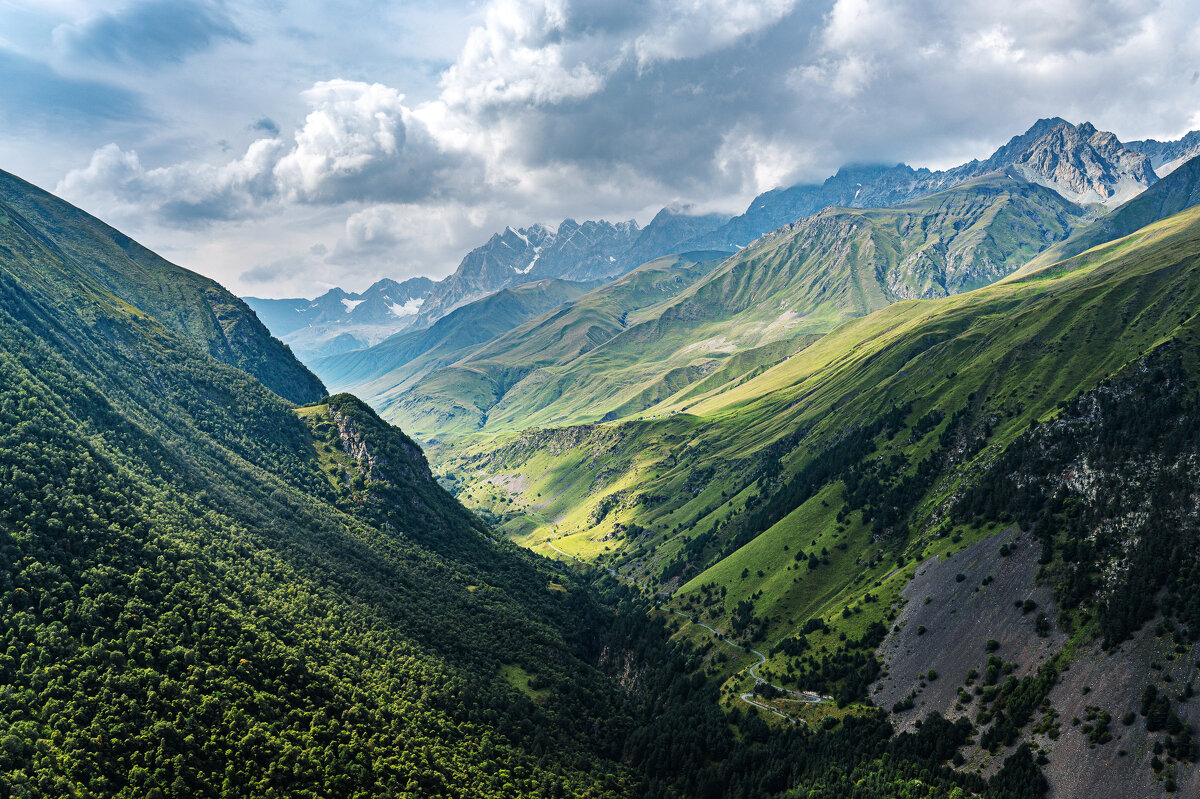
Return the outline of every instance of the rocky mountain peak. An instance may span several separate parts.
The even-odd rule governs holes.
[[[1186,134],[1178,140],[1170,141],[1162,141],[1151,139],[1132,141],[1125,143],[1125,148],[1144,154],[1149,157],[1156,174],[1159,178],[1163,178],[1191,159],[1200,156],[1200,129]]]
[[[1051,188],[1074,202],[1118,205],[1138,194],[1158,180],[1148,156],[1126,148],[1111,132],[1098,130],[1090,122],[1074,125],[1060,120],[1034,139],[1021,142],[1022,148],[1005,152],[1006,147],[997,153],[1012,159],[1010,163],[997,166],[1011,166],[1026,179]]]

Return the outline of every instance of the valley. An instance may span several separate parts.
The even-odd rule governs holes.
[[[1194,139],[1121,143],[1111,132],[1045,118],[985,159],[942,170],[850,164],[826,181],[761,193],[741,216],[670,206],[645,225],[588,221],[504,229],[444,279],[379,280],[361,294],[332,289],[314,300],[247,298],[163,258],[83,210],[6,172],[0,176],[0,786],[12,796],[581,797],[908,797],[1024,799],[1200,794],[1195,689],[1200,652],[1200,159]]]
[[[1106,779],[1083,774],[1119,773],[1131,796],[1193,790],[1191,728],[1199,722],[1180,693],[1173,734],[1126,709],[1142,690],[1121,691],[1155,661],[1153,685],[1190,685],[1197,656],[1183,593],[1140,606],[1136,620],[1117,621],[1127,602],[1114,596],[1190,578],[1193,499],[1180,499],[1179,577],[1136,572],[1138,534],[1106,532],[1091,540],[1119,547],[1081,563],[1070,542],[1080,529],[1061,503],[1096,503],[1089,523],[1109,532],[1150,496],[1133,489],[1128,510],[1108,507],[1067,479],[1045,513],[982,509],[980,484],[1004,474],[1002,464],[1076,404],[1171,362],[1172,386],[1194,391],[1200,222],[1193,160],[1111,210],[1076,206],[1049,189],[1004,175],[979,179],[888,211],[824,212],[758,240],[661,304],[639,311],[627,328],[566,359],[541,362],[538,322],[519,327],[452,366],[491,386],[459,396],[449,382],[420,402],[445,408],[448,396],[502,397],[448,426],[419,409],[420,381],[403,404],[380,403],[382,411],[427,440],[440,482],[512,540],[550,557],[593,564],[645,588],[667,615],[687,620],[675,635],[700,645],[727,707],[750,703],[775,717],[817,725],[883,708],[904,731],[929,712],[968,722],[982,735],[959,753],[961,768],[988,777],[1028,744],[1058,796],[1088,796]],[[713,354],[685,342],[737,354],[671,384],[658,381]],[[762,656],[733,672],[720,655],[725,640]],[[771,330],[764,300],[795,311],[799,322]],[[662,387],[625,399],[625,372]],[[805,707],[788,692],[823,694],[830,700]],[[1128,471],[1107,476],[1110,491],[1124,492]],[[1125,676],[1100,685],[1099,671],[1116,668]],[[1151,458],[1174,457],[1146,439]],[[512,389],[490,377],[517,372]],[[570,304],[547,319],[571,318]],[[999,676],[980,677],[995,660]]]

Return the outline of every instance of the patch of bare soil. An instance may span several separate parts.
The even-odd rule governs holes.
[[[934,711],[950,719],[975,714],[974,704],[958,708],[958,691],[972,668],[983,674],[989,653],[1017,665],[1011,673],[1019,678],[1034,671],[1057,652],[1066,638],[1052,622],[1057,614],[1050,587],[1035,585],[1040,547],[1033,539],[1012,528],[974,544],[948,558],[930,560],[922,564],[902,593],[906,604],[880,648],[884,676],[872,686],[870,696],[875,705],[890,711],[894,704],[912,695],[914,708],[895,715],[893,722],[899,730],[911,730],[917,720]],[[1034,628],[1039,612],[1051,619],[1048,636],[1040,637]],[[1014,604],[1031,598],[1037,607],[1027,613]],[[992,654],[985,649],[990,638],[1000,643]],[[1011,551],[1005,557],[1000,554],[1002,546]],[[937,674],[931,681],[930,669]]]
[[[1146,732],[1146,719],[1139,714],[1143,691],[1150,682],[1171,699],[1171,709],[1195,728],[1200,728],[1200,696],[1182,703],[1178,701],[1188,681],[1196,679],[1200,645],[1187,645],[1185,653],[1176,653],[1172,636],[1154,637],[1154,624],[1148,625],[1111,653],[1104,653],[1097,644],[1078,656],[1051,692],[1050,701],[1059,714],[1060,734],[1056,742],[1041,734],[1034,738],[1047,752],[1051,762],[1042,769],[1052,786],[1051,799],[1094,799],[1111,796],[1141,799],[1164,796],[1164,777],[1172,770],[1178,784],[1177,797],[1200,797],[1200,769],[1193,763],[1170,764],[1166,752],[1158,755],[1165,768],[1157,774],[1152,767],[1154,742],[1166,743],[1166,732]],[[1094,744],[1085,730],[1089,708],[1106,711],[1112,717],[1109,727],[1113,740]],[[1127,711],[1135,714],[1133,725],[1126,726],[1122,719]]]

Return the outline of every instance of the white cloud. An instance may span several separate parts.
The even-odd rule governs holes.
[[[655,62],[699,57],[730,46],[740,39],[777,23],[795,6],[796,0],[700,0],[663,2],[659,1],[655,6],[655,23],[636,39],[635,48],[639,64],[643,66]]]
[[[498,0],[489,5],[483,25],[473,28],[455,64],[448,69],[442,79],[442,102],[475,113],[494,105],[513,104],[550,104],[587,97],[603,86],[603,74],[588,63],[576,49],[563,42],[568,16],[567,4],[562,0],[531,2],[524,0]]]
[[[343,202],[351,200],[414,201],[467,191],[456,170],[470,167],[461,158],[438,143],[425,126],[403,102],[404,96],[388,86],[341,80],[320,82],[301,95],[312,110],[295,136],[295,147],[274,166],[274,177],[285,199],[303,202]]]
[[[157,223],[162,239],[174,228],[207,224],[213,236],[231,236],[242,219],[280,232],[314,209],[323,209],[325,253],[315,254],[313,237],[299,228],[278,240],[282,252],[234,266],[212,262],[212,269],[247,271],[257,263],[287,263],[289,281],[337,270],[349,283],[368,275],[443,274],[495,228],[576,217],[644,218],[658,206],[680,201],[738,211],[754,193],[779,184],[822,179],[846,161],[887,161],[941,167],[983,156],[1043,115],[1090,121],[1127,139],[1181,134],[1200,117],[1200,9],[1187,0],[1064,0],[1049,5],[1039,0],[828,0],[811,3],[776,0],[491,0],[462,31],[454,58],[432,70],[423,95],[390,81],[303,80],[299,109],[280,104],[249,110],[228,129],[245,134],[249,123],[268,114],[286,133],[236,145],[235,160],[170,157],[146,148],[103,146],[59,183],[60,192],[104,213]],[[378,52],[366,69],[347,59],[348,46],[322,76],[377,74]],[[265,38],[257,17],[243,9],[233,16],[256,42]],[[318,0],[305,0],[309,20]]]
[[[462,163],[441,149],[423,125],[403,103],[403,94],[379,84],[334,80],[319,83],[301,95],[311,110],[290,144],[280,137],[255,140],[241,157],[221,165],[188,162],[145,170],[137,153],[110,143],[94,152],[88,166],[68,172],[55,191],[76,202],[104,205],[117,216],[154,209],[162,223],[187,227],[259,214],[264,204],[330,204],[371,201],[421,201],[448,194],[462,184],[454,170]]]

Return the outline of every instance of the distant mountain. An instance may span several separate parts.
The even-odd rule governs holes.
[[[634,220],[615,224],[605,221],[586,221],[582,224],[567,218],[556,229],[540,224],[514,230],[510,227],[491,237],[488,242],[467,254],[454,273],[437,284],[428,301],[417,315],[417,326],[427,326],[456,308],[508,286],[549,277],[581,281],[610,276],[615,270],[616,255],[627,250],[640,231]]]
[[[1192,155],[1200,154],[1200,132],[1193,132],[1176,142],[1140,141],[1127,144],[1086,122],[1076,125],[1057,117],[1039,120],[983,161],[975,160],[948,170],[915,169],[907,165],[850,164],[820,184],[807,184],[772,190],[756,197],[744,213],[731,219],[719,214],[693,214],[690,208],[663,208],[644,229],[632,220],[619,223],[567,219],[555,228],[538,225],[498,233],[463,259],[454,273],[438,283],[404,284],[408,300],[372,302],[370,294],[386,284],[394,292],[398,284],[385,280],[358,296],[334,290],[310,303],[299,300],[270,301],[246,298],[271,329],[307,361],[367,347],[406,327],[425,328],[459,307],[509,286],[550,278],[580,281],[613,278],[660,256],[691,251],[736,251],[767,233],[831,207],[872,208],[895,207],[1000,171],[1046,187],[1075,203],[1115,207],[1139,194]],[[396,317],[397,308],[417,311],[410,316]]]
[[[917,169],[904,165],[848,165],[821,184],[807,184],[772,190],[756,197],[746,212],[710,233],[688,240],[684,246],[734,248],[745,246],[763,234],[831,206],[864,208],[892,206],[917,199],[998,170],[1013,169],[1027,180],[1047,186],[1073,202],[1118,205],[1157,181],[1149,156],[1122,145],[1113,134],[1096,130],[1090,123],[1074,125],[1060,118],[1040,119],[1023,134],[1015,137],[984,161],[973,161],[943,172]]]
[[[686,250],[682,243],[714,230],[729,220],[729,215],[712,213],[699,215],[692,214],[689,206],[678,208],[662,208],[645,228],[641,229],[630,248],[616,259],[622,273],[647,262],[665,255],[677,254]]]
[[[403,385],[379,379],[363,395],[387,417],[424,440],[469,434],[475,430],[500,431],[629,417],[691,387],[718,380],[729,381],[793,355],[809,338],[900,300],[947,296],[987,285],[1013,272],[1036,254],[1092,219],[1088,210],[1013,172],[985,176],[911,203],[884,209],[830,208],[775,231],[719,263],[680,273],[678,288],[654,302],[628,308],[622,284],[658,261],[579,299],[555,316],[534,320],[478,348],[472,355]]]
[[[564,220],[557,228],[538,225],[515,230],[508,228],[468,254],[453,274],[437,284],[415,320],[415,326],[427,326],[456,308],[508,286],[545,278],[585,281],[617,277],[654,258],[683,251],[682,242],[713,230],[727,220],[728,216],[717,214],[695,215],[684,209],[662,209],[644,229],[632,220],[621,222]]]
[[[553,311],[538,316],[460,354],[452,362],[438,364],[417,360],[380,376],[370,383],[355,387],[387,418],[404,418],[413,425],[414,434],[426,438],[473,432],[486,424],[489,414],[511,398],[512,391],[525,392],[552,382],[551,371],[563,367],[601,347],[663,305],[677,299],[723,258],[721,252],[698,252],[657,258]],[[563,384],[571,396],[562,398],[566,404],[585,403],[597,396],[589,386]],[[617,364],[606,364],[611,368],[591,374],[590,379],[601,382],[617,378]],[[649,368],[657,375],[661,363],[652,363]]]
[[[385,389],[395,389],[414,377],[457,360],[470,346],[481,344],[545,312],[552,310],[594,288],[598,284],[551,279],[546,279],[504,289],[456,309],[427,328],[402,331],[369,348],[320,358],[313,362],[313,368],[338,390],[362,390],[366,395],[372,382],[381,381]]]
[[[1129,149],[1147,155],[1151,160],[1152,165],[1159,178],[1165,177],[1186,162],[1200,155],[1200,131],[1191,131],[1178,140],[1163,142],[1151,139],[1127,142],[1124,146]]]
[[[288,353],[245,303],[212,280],[171,263],[82,210],[6,172],[0,171],[0,205],[7,209],[8,224],[22,227],[27,234],[55,253],[54,257],[63,264],[61,271],[46,266],[38,273],[46,280],[63,280],[65,288],[82,280],[95,281],[99,286],[201,347],[208,354],[251,375],[285,399],[299,403],[315,401],[326,393],[319,380]]]
[[[252,297],[243,298],[275,336],[287,343],[303,359],[310,360],[315,357],[367,347],[410,325],[435,284],[427,277],[414,277],[400,283],[390,279],[380,280],[361,293],[349,293],[339,288],[332,289],[315,299],[267,299]]]

